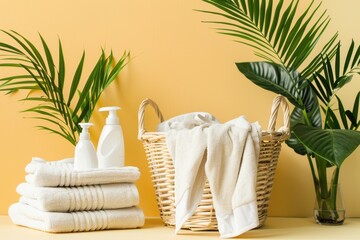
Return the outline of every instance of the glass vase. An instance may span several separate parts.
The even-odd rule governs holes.
[[[345,217],[345,211],[342,200],[341,193],[340,184],[327,183],[325,184],[318,184],[316,187],[316,197],[314,212],[314,217],[317,223],[323,225],[340,225],[344,223]]]

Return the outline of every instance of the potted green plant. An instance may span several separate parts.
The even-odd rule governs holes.
[[[227,20],[205,21],[217,25],[219,33],[232,36],[236,41],[249,46],[255,50],[255,54],[265,61],[236,63],[237,67],[247,78],[257,85],[265,89],[284,96],[295,106],[291,116],[291,136],[286,144],[300,154],[306,156],[310,166],[315,189],[317,206],[315,210],[316,221],[321,224],[342,224],[345,217],[343,209],[339,209],[338,184],[340,169],[343,162],[360,144],[360,134],[357,130],[360,124],[358,117],[360,96],[360,91],[355,98],[354,103],[351,109],[345,109],[342,102],[337,93],[345,85],[349,83],[355,74],[360,74],[360,49],[353,41],[346,51],[345,60],[341,59],[343,48],[338,39],[338,33],[334,34],[315,55],[313,51],[318,49],[318,43],[330,21],[325,11],[320,12],[321,2],[315,6],[315,1],[311,1],[305,11],[300,12],[298,8],[299,0],[292,0],[286,5],[283,0],[276,1],[250,0],[201,0],[212,5],[217,10],[198,10]]]
[[[58,135],[64,138],[75,146],[81,131],[79,123],[83,121],[89,121],[96,104],[102,93],[116,78],[128,61],[129,54],[125,52],[119,60],[115,62],[112,52],[107,57],[103,49],[95,65],[86,80],[82,89],[79,88],[82,75],[85,57],[84,51],[72,79],[69,90],[66,91],[65,71],[66,67],[61,41],[59,41],[57,66],[54,60],[53,56],[46,42],[40,34],[41,46],[42,49],[38,50],[32,42],[20,34],[14,31],[1,31],[11,39],[11,43],[7,43],[0,41],[0,67],[14,69],[14,74],[0,78],[0,91],[9,94],[19,91],[27,91],[28,93],[25,98],[20,100],[34,103],[33,107],[24,110],[24,112],[29,112],[35,114],[32,118],[41,120],[44,124],[37,126],[40,130],[45,130]]]

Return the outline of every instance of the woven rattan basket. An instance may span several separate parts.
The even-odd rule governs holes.
[[[145,108],[149,105],[153,107],[160,121],[164,121],[163,115],[155,102],[149,99],[145,99],[141,104],[139,108],[138,118],[139,128],[139,138],[143,143],[147,157],[150,170],[152,175],[152,179],[156,194],[157,201],[161,217],[166,226],[175,226],[175,216],[174,177],[175,173],[172,159],[166,144],[166,134],[162,132],[147,132],[144,127]],[[267,131],[262,131],[262,140],[261,142],[257,176],[257,186],[256,190],[258,207],[259,227],[264,224],[267,216],[268,203],[272,189],[276,167],[282,143],[289,135],[289,109],[285,98],[281,96],[277,96],[273,101],[269,124]],[[211,192],[208,184],[206,184],[201,201],[195,213],[183,226],[184,229],[199,230],[217,230],[217,222],[213,205]],[[279,131],[275,131],[275,127],[279,106],[281,106],[284,114],[284,125]]]

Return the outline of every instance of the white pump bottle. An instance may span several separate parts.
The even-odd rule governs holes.
[[[94,124],[90,123],[81,123],[79,124],[82,128],[82,132],[80,134],[80,139],[75,148],[74,164],[74,168],[77,170],[84,170],[96,168],[98,167],[97,155],[96,154],[95,149],[90,139],[90,135],[88,131],[88,128]]]
[[[99,141],[98,145],[97,154],[99,162],[99,168],[122,167],[124,166],[124,142],[122,129],[120,125],[119,120],[115,112],[121,108],[115,106],[113,107],[104,107],[99,109],[100,112],[106,111],[110,112],[106,120],[106,124],[103,128]]]

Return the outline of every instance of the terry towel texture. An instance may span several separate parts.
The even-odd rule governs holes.
[[[89,210],[111,209],[131,207],[139,204],[139,196],[137,188],[134,183],[126,183],[84,186],[74,187],[37,187],[27,183],[21,183],[16,190],[21,196],[19,202],[25,204],[29,205],[42,211],[57,212],[67,212]]]
[[[52,162],[48,162],[40,158],[33,158],[31,162],[26,166],[26,183],[18,184],[17,191],[21,196],[18,203],[11,205],[8,212],[13,223],[19,225],[44,231],[57,233],[66,232],[91,231],[109,229],[134,228],[143,226],[144,222],[144,215],[141,209],[136,206],[139,204],[139,194],[135,182],[139,178],[140,174],[138,168],[134,167],[109,168],[105,169],[95,169],[80,171],[74,170],[74,166],[72,158]]]
[[[194,113],[183,114],[172,118],[159,124],[157,128],[158,132],[166,132],[172,130],[191,129],[197,126],[211,124],[216,123],[220,123],[214,116],[209,113],[203,112],[192,112]]]
[[[85,185],[103,184],[127,182],[134,182],[139,178],[140,174],[138,168],[134,167],[109,168],[107,169],[94,169],[83,171],[78,171],[74,170],[74,166],[72,158],[51,162],[46,161],[40,158],[33,158],[31,162],[26,166],[25,170],[27,174],[25,181],[35,186],[52,187],[82,186]]]
[[[52,232],[56,233],[67,232],[92,231],[99,230],[112,229],[135,228],[143,226],[144,222],[144,216],[142,211],[136,207],[112,210],[84,211],[67,213],[53,212],[42,212],[28,205],[17,203],[11,205],[9,209],[9,215],[13,223],[24,226],[48,232]]]
[[[218,228],[222,238],[235,237],[259,225],[258,219],[256,193],[257,162],[259,155],[259,144],[261,136],[261,130],[258,123],[251,124],[242,116],[226,123],[222,124],[212,117],[201,123],[196,112],[187,116],[187,124],[172,122],[162,124],[171,127],[167,134],[167,144],[174,161],[175,171],[175,194],[176,216],[176,233],[180,230],[182,226],[194,213],[201,199],[204,186],[207,176],[213,197],[214,206],[218,223]],[[189,119],[195,119],[192,125]]]

